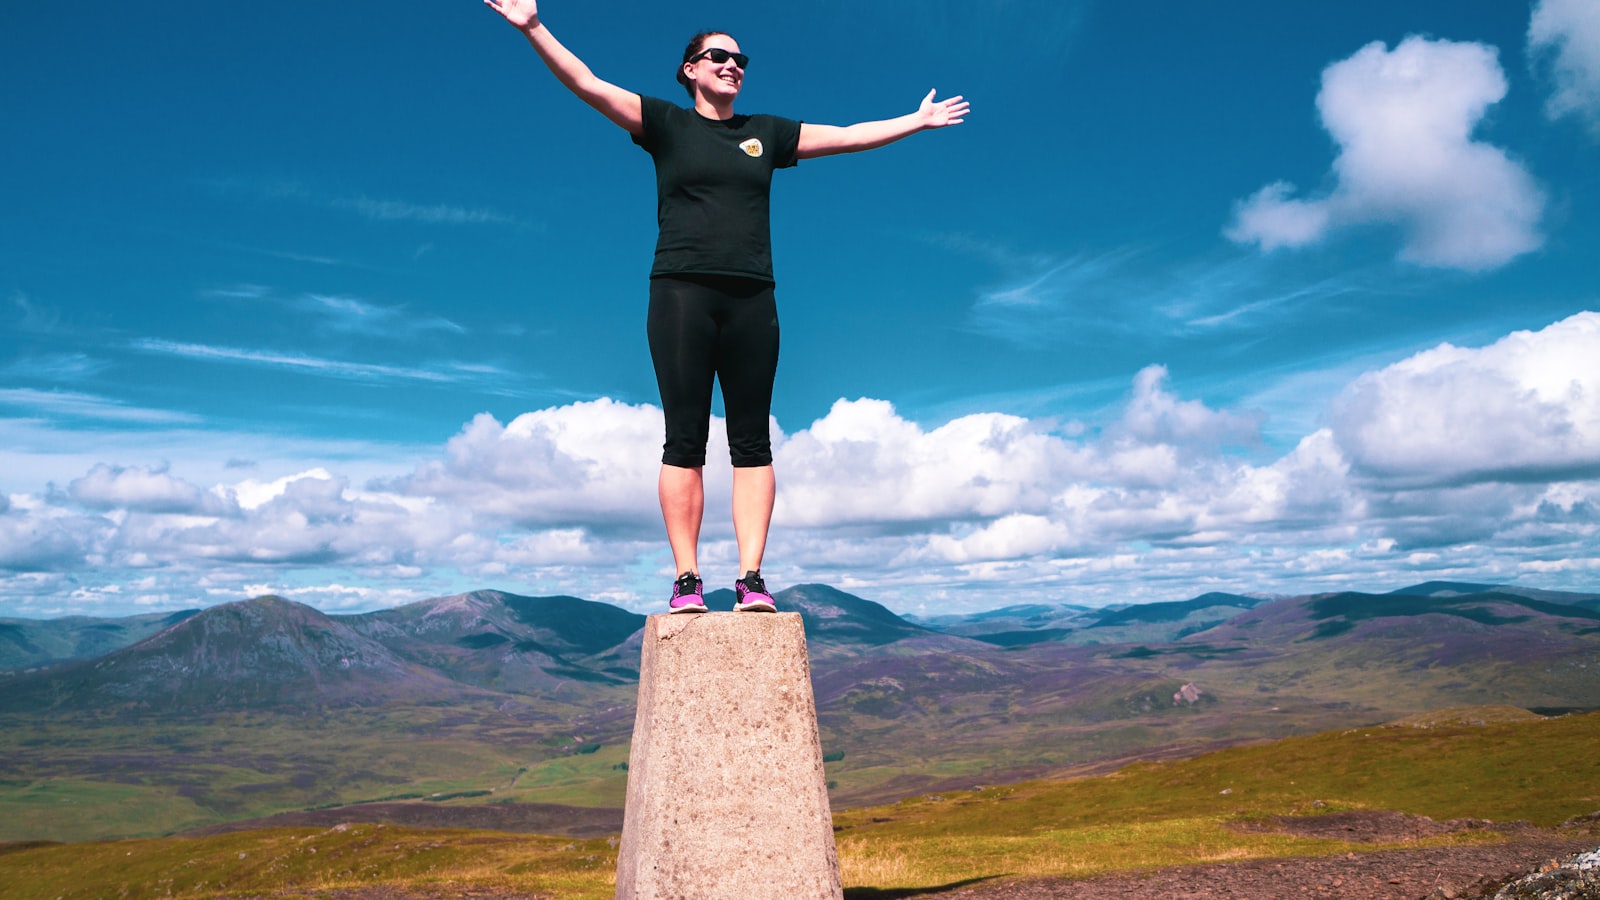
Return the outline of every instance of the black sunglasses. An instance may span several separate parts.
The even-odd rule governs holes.
[[[741,69],[746,68],[749,58],[746,54],[730,52],[722,48],[713,47],[702,51],[687,61],[692,64],[702,58],[708,58],[715,64],[721,64],[726,62],[731,58],[736,66]]]

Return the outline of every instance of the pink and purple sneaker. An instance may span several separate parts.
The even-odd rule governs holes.
[[[737,599],[734,607],[735,611],[776,612],[775,604],[758,571],[747,571],[744,576],[735,582]]]
[[[675,581],[669,605],[671,613],[702,613],[707,612],[703,597],[703,588],[701,579],[694,572],[684,572]]]

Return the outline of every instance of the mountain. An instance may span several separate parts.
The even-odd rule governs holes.
[[[999,646],[1017,646],[1044,641],[1058,640],[1083,627],[1099,611],[1088,607],[1064,604],[1056,605],[1035,603],[1014,605],[977,613],[960,615],[946,614],[928,617],[906,617],[911,621],[948,634],[969,637]]]
[[[68,660],[94,658],[136,642],[197,614],[200,610],[184,610],[180,612],[139,615],[119,618],[71,617],[43,620],[9,618],[0,620],[0,671],[17,670]]]
[[[0,675],[0,778],[0,835],[39,836],[33,826],[6,826],[49,804],[55,822],[75,815],[73,839],[219,822],[305,808],[401,798],[617,806],[624,787],[642,621],[638,614],[578,599],[477,591],[362,615],[333,616],[271,597],[211,608],[98,659]],[[1545,711],[1600,708],[1600,611],[1506,590],[1323,594],[1270,600],[1218,593],[1181,602],[1089,611],[1030,604],[966,622],[1070,629],[1069,637],[1008,644],[947,633],[904,620],[877,603],[821,584],[778,591],[779,608],[799,612],[806,625],[815,698],[834,800],[845,805],[1022,778],[1106,770],[1133,760],[1189,756],[1217,746],[1390,721],[1430,709],[1467,705],[1506,705]],[[116,811],[133,796],[145,805],[135,825]],[[731,592],[712,592],[710,606],[731,606]]]
[[[1390,592],[1396,594],[1436,597],[1458,596],[1491,593],[1508,594],[1552,603],[1578,606],[1600,611],[1600,594],[1544,590],[1513,585],[1496,585],[1435,581],[1411,586]]]
[[[1260,641],[1265,638],[1301,643],[1334,640],[1431,637],[1440,642],[1449,634],[1483,637],[1494,635],[1495,645],[1482,647],[1485,652],[1504,651],[1517,642],[1512,633],[1552,640],[1600,635],[1600,611],[1569,604],[1554,603],[1495,590],[1477,593],[1440,593],[1429,595],[1410,593],[1372,594],[1345,592],[1282,600],[1266,604],[1196,636],[1208,640]]]
[[[15,677],[0,696],[0,712],[46,709],[212,713],[216,710],[316,706],[372,705],[400,699],[415,702],[463,700],[472,689],[402,659],[380,643],[308,606],[269,596],[211,607],[137,643],[92,660],[70,662]]]
[[[1431,581],[1401,588],[1388,593],[1395,595],[1434,596],[1448,596],[1481,593],[1496,589],[1498,585],[1441,581]]]
[[[779,609],[799,612],[805,627],[808,644],[831,649],[853,649],[880,648],[903,641],[910,641],[929,648],[949,646],[952,639],[940,633],[906,621],[882,605],[822,584],[800,584],[774,594]]]
[[[1230,618],[1235,612],[1251,609],[1264,603],[1266,599],[1216,592],[1211,592],[1186,601],[1141,604],[1103,613],[1095,616],[1090,628],[1104,628],[1139,623],[1168,623],[1185,621],[1196,613],[1209,613],[1217,610],[1226,611],[1219,620]]]
[[[428,600],[363,615],[337,618],[353,630],[379,642],[406,659],[474,685],[494,690],[521,692],[548,690],[569,679],[623,685],[637,680],[638,643],[628,641],[642,629],[646,617],[613,606],[566,596],[530,597],[490,590]]]
[[[962,616],[941,616],[925,622],[945,633],[969,637],[1001,647],[1016,647],[1045,642],[1060,642],[1085,645],[1172,641],[1220,624],[1235,615],[1267,602],[1266,598],[1213,592],[1185,601],[1116,606],[1097,609],[1068,606],[1024,605]]]

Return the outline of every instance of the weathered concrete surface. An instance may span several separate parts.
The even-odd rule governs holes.
[[[644,629],[638,709],[631,750],[623,835],[619,849],[616,897],[620,900],[767,900],[842,900],[842,885],[833,836],[803,628],[799,614],[726,613],[650,616]]]

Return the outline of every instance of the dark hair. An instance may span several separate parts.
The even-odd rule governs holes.
[[[682,60],[676,72],[676,80],[681,84],[692,99],[694,95],[694,88],[684,73],[682,64],[687,63],[704,48],[704,44],[708,38],[719,35],[730,36],[727,32],[716,30],[705,30],[694,35],[690,40],[684,52]]]

